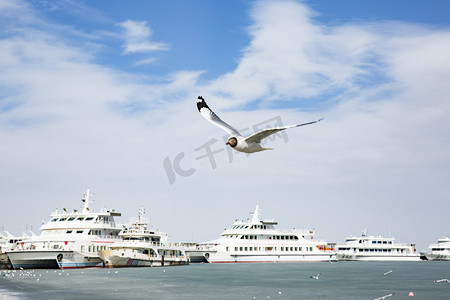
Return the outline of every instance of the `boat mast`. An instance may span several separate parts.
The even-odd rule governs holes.
[[[87,213],[89,212],[90,196],[90,189],[88,188],[84,199],[82,199],[82,202],[84,202],[84,205],[82,213]]]
[[[259,223],[259,205],[257,205],[254,212],[253,213],[252,223]]]

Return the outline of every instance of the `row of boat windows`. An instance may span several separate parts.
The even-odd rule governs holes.
[[[405,249],[401,248],[403,249],[358,249],[360,253],[361,252],[383,252],[387,253],[396,252],[405,253],[409,253],[410,251],[409,249]],[[352,250],[352,248],[339,248],[338,251],[348,251]],[[356,252],[357,248],[353,248],[353,251]]]
[[[105,246],[99,246],[93,245],[89,245],[88,247],[88,251],[86,252],[94,253],[98,252],[98,251],[110,249],[109,247]],[[85,252],[86,246],[82,245],[81,248],[81,252]]]
[[[255,252],[262,251],[277,251],[279,250],[285,252],[299,252],[303,251],[303,247],[234,247],[234,251],[239,252],[246,251],[250,252],[255,251]],[[304,247],[305,251],[313,251],[313,247]],[[230,247],[226,247],[226,251],[228,252],[230,251]]]
[[[90,221],[94,220],[94,217],[72,217],[66,218],[68,217],[64,217],[60,218],[55,218],[51,219],[51,222],[55,222],[60,221],[60,222],[65,221]]]
[[[86,217],[81,216],[77,217],[67,217],[55,218],[51,219],[51,222],[55,222],[74,221],[100,221],[106,223],[113,222],[113,218],[108,216],[100,216],[99,218],[97,217]]]
[[[248,226],[250,225],[234,225],[229,228],[231,229],[246,229],[250,227]],[[265,225],[253,225],[249,228],[251,229],[267,229],[267,226]]]
[[[43,235],[64,234],[73,234],[71,233],[77,234],[81,234],[85,232],[86,230],[81,229],[79,230],[54,230],[46,232],[45,230],[43,233]],[[90,235],[103,235],[118,236],[118,232],[105,232],[101,230],[97,230],[93,229],[95,230],[87,230],[87,234]]]
[[[377,240],[379,241],[373,240],[371,243],[374,244],[391,244],[394,242],[390,241],[385,241]],[[370,241],[368,240],[359,240],[359,242],[358,240],[359,244],[367,243],[368,241],[370,244]]]

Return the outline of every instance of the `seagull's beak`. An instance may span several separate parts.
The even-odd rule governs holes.
[[[229,141],[228,143],[227,141],[226,145],[230,145]]]

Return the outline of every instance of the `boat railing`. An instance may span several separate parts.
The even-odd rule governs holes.
[[[171,245],[166,245],[162,243],[158,242],[145,242],[138,240],[119,240],[118,243],[118,245],[125,245],[132,246],[134,245],[139,246],[143,246],[141,245],[145,244],[145,246],[153,246],[157,247],[164,246],[169,246]]]

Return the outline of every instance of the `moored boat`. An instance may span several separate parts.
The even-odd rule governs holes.
[[[183,248],[169,242],[169,238],[167,234],[157,230],[152,230],[148,229],[148,219],[143,217],[145,210],[141,207],[138,218],[132,220],[129,226],[125,227],[119,234],[122,240],[111,246],[110,249],[99,251],[99,254],[107,267],[145,267],[164,266],[183,265],[189,263]]]
[[[222,233],[220,238],[209,242],[201,243],[195,245],[186,250],[187,255],[190,257],[191,261],[205,261],[211,263],[246,263],[269,262],[295,262],[318,261],[336,261],[335,251],[328,250],[326,242],[313,240],[315,234],[314,230],[300,230],[296,229],[282,230],[274,228],[278,223],[273,220],[261,220],[259,217],[259,206],[257,206],[252,215],[251,220],[234,222],[231,226]]]
[[[423,253],[421,254],[428,260],[449,261],[450,261],[450,238],[448,237],[444,237],[440,239],[438,239],[437,243],[429,245],[430,250]]]
[[[57,210],[51,214],[50,220],[42,225],[40,229],[43,232],[38,236],[33,236],[15,243],[13,247],[6,252],[14,269],[59,268],[63,269],[70,268],[103,267],[103,260],[99,257],[97,251],[107,249],[116,241],[119,240],[118,234],[123,227],[116,226],[114,217],[122,215],[112,210],[105,209],[100,212],[92,212],[90,208],[90,195],[88,189],[83,202],[83,209],[79,212],[76,210],[69,212],[64,208],[62,212]]]
[[[345,239],[345,243],[340,243],[336,244],[337,258],[338,260],[351,261],[420,261],[420,254],[416,253],[415,244],[405,243],[395,243],[395,239],[392,237],[372,236],[368,236],[366,230],[363,231],[361,236],[351,236]]]

